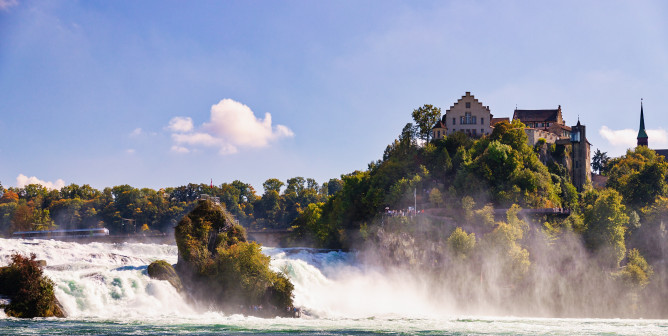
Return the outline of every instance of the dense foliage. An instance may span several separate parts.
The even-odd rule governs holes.
[[[287,315],[292,305],[292,294],[293,286],[284,274],[272,271],[269,267],[270,258],[262,254],[260,245],[246,240],[245,229],[237,223],[231,215],[221,207],[209,201],[199,201],[196,207],[181,220],[176,228],[175,235],[179,253],[179,258],[176,269],[186,289],[199,303],[214,306],[229,312],[234,312],[276,316]],[[259,312],[256,307],[263,307]]]
[[[0,268],[0,295],[8,296],[11,300],[10,304],[4,307],[5,313],[9,316],[25,318],[40,317],[64,317],[64,313],[54,294],[53,286],[53,282],[44,276],[41,267],[33,253],[29,258],[15,253],[11,258],[12,261],[10,265]]]
[[[294,219],[310,204],[324,201],[330,195],[341,189],[342,181],[335,178],[320,185],[314,180],[296,177],[287,180],[287,185],[276,179],[268,179],[265,183],[265,194],[257,195],[253,187],[240,181],[214,186],[203,184],[190,184],[174,188],[155,190],[148,188],[137,188],[127,185],[105,188],[101,191],[86,185],[80,186],[73,183],[58,190],[50,190],[40,185],[31,184],[21,188],[3,189],[0,183],[0,235],[8,236],[17,231],[106,227],[114,234],[165,232],[171,231],[185,213],[194,207],[196,201],[203,193],[218,198],[245,228],[261,228],[284,229],[289,227]],[[280,190],[285,184],[285,189],[281,194]]]

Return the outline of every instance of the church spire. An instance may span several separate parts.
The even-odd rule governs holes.
[[[637,146],[648,146],[648,137],[645,130],[644,115],[643,111],[642,98],[641,100],[641,108],[640,125],[638,134],[637,139]]]

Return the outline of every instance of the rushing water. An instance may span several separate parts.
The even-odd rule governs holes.
[[[30,240],[0,239],[0,265],[8,265],[10,255],[17,251],[25,255],[32,253],[47,261],[46,275],[54,281],[56,295],[70,317],[63,319],[9,319],[0,312],[0,335],[227,335],[272,334],[338,335],[344,334],[367,335],[387,334],[422,335],[668,335],[668,320],[598,319],[565,319],[463,316],[448,310],[445,302],[431,296],[417,283],[403,283],[357,263],[354,254],[334,251],[264,248],[264,252],[272,256],[272,267],[286,272],[295,285],[295,305],[301,307],[309,315],[299,319],[285,318],[265,319],[192,309],[167,282],[150,279],[146,274],[146,265],[159,258],[175,264],[178,250],[172,245],[144,244],[111,244],[101,243],[81,244],[69,242]]]

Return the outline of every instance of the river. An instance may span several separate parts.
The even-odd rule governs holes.
[[[132,243],[90,243],[86,244],[48,240],[0,239],[0,265],[8,265],[12,253],[34,254],[48,263],[44,273],[54,281],[56,295],[68,314],[68,318],[28,319],[9,318],[0,313],[0,335],[258,335],[300,334],[305,335],[581,335],[668,335],[668,320],[618,319],[566,319],[481,315],[462,315],[450,309],[446,301],[424,290],[419,283],[405,283],[374,268],[365,267],[358,262],[354,253],[305,249],[284,249],[265,247],[264,252],[272,256],[272,268],[286,272],[295,285],[295,305],[302,308],[307,315],[301,318],[283,318],[267,319],[225,314],[191,308],[167,282],[150,279],[146,274],[147,264],[161,258],[176,264],[177,250],[175,245]]]

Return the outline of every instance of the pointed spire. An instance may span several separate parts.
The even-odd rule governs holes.
[[[637,138],[638,142],[637,143],[638,146],[648,146],[648,137],[645,129],[644,116],[642,100],[642,97],[641,99],[641,110],[640,123],[639,130]]]

